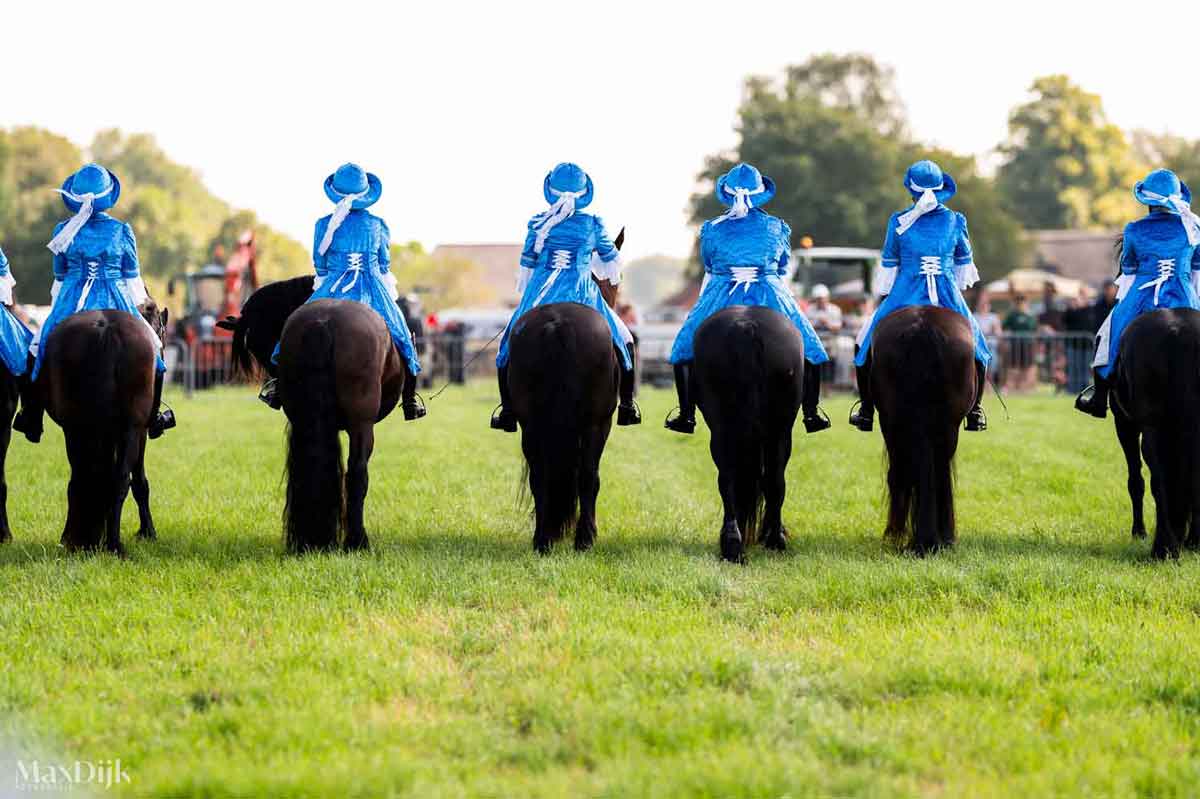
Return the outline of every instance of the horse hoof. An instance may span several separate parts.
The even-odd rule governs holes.
[[[155,527],[149,527],[147,528],[142,528],[137,531],[136,536],[138,539],[149,540],[157,540],[157,533]]]
[[[550,553],[552,546],[551,542],[547,540],[539,540],[535,539],[533,544],[535,552],[536,552],[540,555],[547,555]]]
[[[740,537],[735,538],[723,536],[720,541],[721,555],[723,560],[733,563],[742,564],[746,562],[744,546],[743,542]]]
[[[347,540],[344,545],[345,552],[367,551],[370,549],[369,540],[366,534],[363,534],[360,539],[352,540]]]
[[[1147,530],[1143,527],[1133,527],[1131,531],[1131,535],[1133,539],[1145,539],[1147,536]]]
[[[587,538],[576,537],[574,543],[574,547],[576,551],[583,552],[591,550],[594,545],[594,537],[585,537]]]
[[[763,543],[764,548],[775,551],[781,552],[786,551],[787,534],[782,532],[776,535],[771,535],[764,538]]]

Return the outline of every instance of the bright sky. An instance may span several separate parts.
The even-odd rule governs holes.
[[[1200,104],[1193,89],[1200,3],[1162,2],[1107,9],[1099,2],[928,0],[912,2],[569,2],[324,2],[76,2],[7,2],[0,17],[0,126],[40,124],[85,145],[99,128],[152,132],[170,156],[199,170],[212,191],[308,244],[314,220],[329,211],[321,181],[343,161],[354,160],[382,177],[385,192],[375,211],[386,218],[395,239],[426,243],[520,241],[528,216],[542,208],[541,181],[554,162],[574,159],[590,172],[597,186],[594,208],[614,230],[628,225],[627,255],[688,253],[693,235],[686,222],[685,206],[706,155],[735,143],[733,125],[744,75],[774,73],[817,52],[865,51],[893,67],[917,137],[962,152],[986,154],[1005,136],[1007,115],[1036,76],[1061,71],[1101,97],[1116,123],[1200,138]]]

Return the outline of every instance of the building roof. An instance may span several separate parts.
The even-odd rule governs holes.
[[[1117,273],[1115,243],[1120,236],[1119,232],[1071,230],[1041,230],[1028,233],[1034,247],[1030,267],[1081,281],[1096,286],[1113,279]]]

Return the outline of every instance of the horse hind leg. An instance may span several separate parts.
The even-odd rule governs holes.
[[[108,551],[123,557],[126,551],[120,539],[120,531],[122,511],[131,486],[131,473],[135,463],[139,446],[139,431],[131,425],[112,438],[112,450],[113,456],[109,486],[105,546]]]
[[[346,503],[347,525],[344,546],[345,551],[364,550],[369,548],[369,541],[364,522],[364,512],[365,500],[369,486],[369,476],[368,463],[373,452],[374,440],[373,424],[365,423],[356,426],[349,434],[349,455],[346,477],[347,492]]]
[[[600,487],[599,465],[609,431],[607,424],[599,424],[586,434],[579,475],[579,514],[575,529],[574,546],[577,551],[585,551],[591,549],[594,544],[597,533],[596,504]]]
[[[1172,516],[1169,495],[1171,486],[1168,471],[1169,459],[1160,440],[1162,434],[1156,431],[1143,435],[1143,445],[1144,455],[1150,469],[1151,479],[1151,491],[1155,501],[1156,517],[1156,527],[1151,553],[1155,559],[1163,560],[1179,556],[1179,546],[1172,524]]]
[[[1132,515],[1131,536],[1135,539],[1144,539],[1147,535],[1144,518],[1144,503],[1145,483],[1142,473],[1142,462],[1139,450],[1140,434],[1136,425],[1120,411],[1119,407],[1114,407],[1114,423],[1119,442],[1125,458],[1127,467],[1127,489],[1131,503]]]
[[[67,455],[70,467],[70,475],[68,485],[68,509],[61,540],[63,546],[70,551],[95,549],[99,546],[102,528],[105,522],[103,511],[96,509],[100,502],[99,498],[107,486],[108,470],[99,468],[99,443],[92,428],[75,428],[64,429]]]
[[[147,442],[146,434],[142,434],[139,438],[137,453],[132,471],[131,488],[139,512],[139,528],[135,536],[140,539],[151,540],[157,539],[157,533],[150,508],[150,489],[145,467],[145,453]]]
[[[737,521],[736,472],[736,442],[727,447],[726,440],[731,437],[724,431],[722,422],[715,422],[711,427],[710,449],[718,470],[718,487],[723,505],[723,521],[719,539],[721,555],[724,560],[735,563],[745,563],[745,541]]]
[[[785,551],[788,536],[782,520],[782,509],[786,494],[786,468],[790,458],[792,446],[791,427],[789,424],[785,429],[773,431],[770,437],[773,440],[766,444],[764,451],[764,481],[763,490],[765,502],[763,522],[763,544],[766,548],[779,551]]]

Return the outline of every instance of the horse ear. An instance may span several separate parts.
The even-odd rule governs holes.
[[[169,313],[168,309],[164,307],[161,311],[160,316],[160,321],[164,329],[167,327]]]
[[[616,237],[614,241],[614,245],[617,250],[621,250],[624,242],[625,234],[625,227],[623,226]]]
[[[216,323],[217,327],[222,329],[232,331],[236,330],[238,322],[238,318],[230,315]]]

